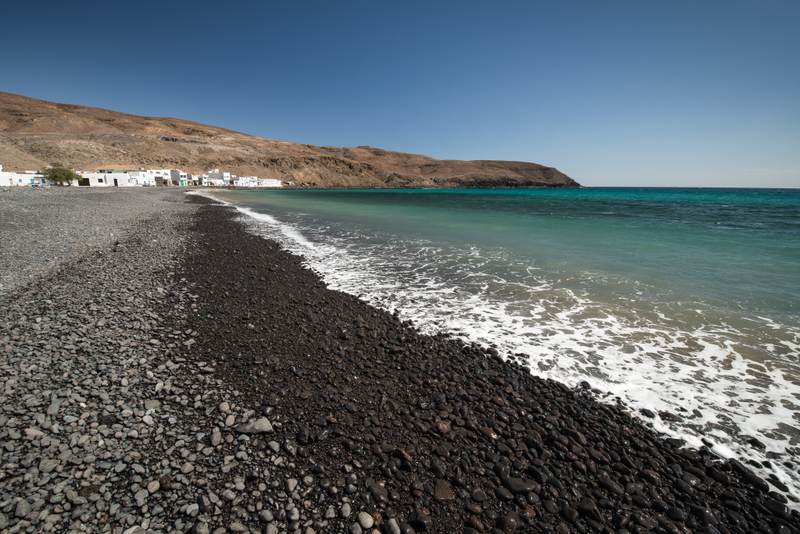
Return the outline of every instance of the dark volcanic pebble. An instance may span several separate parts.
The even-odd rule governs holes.
[[[422,336],[414,327],[347,294],[329,290],[298,258],[245,230],[234,210],[157,191],[161,200],[147,218],[125,223],[137,210],[129,205],[116,238],[92,240],[87,252],[69,245],[47,283],[28,284],[18,276],[0,300],[0,532],[97,531],[131,534],[148,532],[385,533],[639,532],[796,533],[800,518],[775,481],[763,481],[742,462],[717,460],[707,449],[682,449],[680,441],[661,438],[618,407],[597,403],[589,388],[573,388],[531,376],[525,366],[504,362],[497,353],[444,336]]]
[[[586,532],[601,529],[632,532],[650,529],[672,532],[705,530],[722,532],[797,531],[798,513],[783,506],[765,483],[737,462],[720,461],[706,448],[687,452],[677,441],[663,439],[619,408],[597,403],[586,388],[573,390],[555,382],[536,378],[520,365],[505,362],[494,352],[444,336],[425,336],[393,315],[376,309],[349,295],[327,289],[317,275],[302,266],[302,258],[283,252],[276,243],[246,233],[233,210],[217,206],[201,206],[196,224],[197,254],[186,259],[184,272],[198,301],[187,320],[199,333],[194,356],[216,363],[215,373],[241,393],[240,404],[269,407],[275,431],[267,440],[301,442],[302,452],[291,459],[300,471],[318,470],[330,479],[336,494],[312,483],[304,497],[323,509],[330,503],[339,509],[343,491],[355,510],[367,510],[382,518],[393,517],[401,532],[413,527],[417,532],[512,531]],[[354,519],[337,516],[326,524],[332,533],[348,531]],[[253,476],[270,465],[252,465]]]
[[[720,461],[708,449],[683,449],[680,441],[660,437],[618,407],[597,403],[588,387],[574,389],[532,376],[522,365],[504,362],[497,353],[444,336],[423,336],[410,325],[349,295],[327,289],[318,277],[275,243],[246,232],[234,211],[197,198],[188,206],[178,193],[156,191],[153,196],[91,194],[83,199],[156,201],[145,218],[137,204],[120,207],[114,236],[98,235],[82,244],[76,236],[61,248],[47,245],[92,220],[104,221],[108,205],[83,214],[80,202],[57,220],[72,222],[53,235],[42,233],[40,245],[54,251],[52,278],[31,285],[14,273],[0,297],[0,532],[99,531],[133,534],[147,532],[387,533],[530,532],[798,532],[799,515],[776,479],[762,480],[740,461]],[[0,259],[8,273],[25,264],[25,232],[11,235],[5,226],[2,242],[14,245]]]
[[[26,284],[21,277],[0,298],[0,532],[77,531],[136,532],[398,533],[449,532],[797,532],[798,515],[784,496],[738,461],[721,462],[705,450],[680,449],[680,442],[660,438],[618,408],[597,403],[587,388],[574,389],[533,377],[523,366],[503,362],[496,353],[443,336],[422,336],[411,326],[352,297],[329,289],[294,256],[281,251],[276,244],[247,233],[232,210],[158,191],[143,198],[157,214],[127,223],[141,208],[128,205],[112,240],[101,238],[57,253],[60,272],[46,283]],[[79,202],[61,219],[79,221],[88,216]],[[100,194],[96,199],[135,198]]]

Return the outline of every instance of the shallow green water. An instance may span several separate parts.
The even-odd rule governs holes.
[[[698,442],[703,437],[713,442],[720,453],[766,458],[746,443],[746,436],[756,436],[785,462],[800,457],[800,190],[586,188],[569,190],[290,190],[255,192],[227,191],[213,194],[250,212],[253,228],[300,254],[334,287],[357,294],[378,305],[398,310],[428,331],[445,330],[482,343],[493,344],[506,354],[523,353],[533,372],[572,384],[585,380],[633,406],[682,413],[681,422],[655,421],[657,428]]]

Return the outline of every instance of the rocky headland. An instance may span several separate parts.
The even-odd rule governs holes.
[[[440,160],[422,155],[397,152],[366,146],[347,148],[319,146],[275,140],[181,119],[139,116],[91,107],[56,103],[0,92],[0,163],[13,170],[39,170],[56,163],[83,170],[112,169],[168,168],[201,173],[213,168],[221,168],[236,174],[278,179],[298,187],[577,187],[578,183],[553,167],[527,162],[479,160]]]

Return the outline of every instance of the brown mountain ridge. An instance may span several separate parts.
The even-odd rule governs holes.
[[[137,116],[98,108],[49,102],[0,91],[0,163],[8,169],[37,170],[56,163],[83,170],[103,169],[177,168],[192,172],[203,172],[212,168],[219,168],[240,175],[256,175],[263,178],[276,178],[305,187],[576,187],[578,183],[554,168],[527,162],[480,160],[438,160],[427,156],[389,151],[366,146],[342,148],[307,145],[274,140],[181,119]]]

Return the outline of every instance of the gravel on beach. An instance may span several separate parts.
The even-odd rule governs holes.
[[[319,278],[276,244],[247,233],[233,210],[167,190],[160,192],[102,192],[106,200],[75,199],[44,216],[41,247],[53,261],[34,281],[7,277],[0,300],[0,532],[72,531],[143,532],[390,533],[431,532],[721,532],[797,533],[800,515],[786,506],[786,498],[738,462],[717,460],[708,450],[691,450],[658,436],[619,408],[596,403],[589,391],[535,378],[522,366],[502,361],[496,353],[443,336],[423,336],[410,325],[349,295],[327,289]],[[92,224],[111,220],[85,247],[78,241],[47,244],[49,239],[72,239],[72,233],[48,232],[50,224],[79,225],[93,201]],[[46,209],[55,199],[1,197],[3,217],[14,219],[16,210]],[[0,268],[23,268],[39,259],[14,235],[18,255],[0,254]]]
[[[20,285],[43,279],[46,273],[65,261],[75,259],[98,247],[107,246],[127,235],[135,223],[170,210],[175,203],[182,200],[179,192],[167,189],[51,187],[44,189],[15,188],[0,188],[0,225],[2,240],[0,244],[0,293],[11,291]]]

